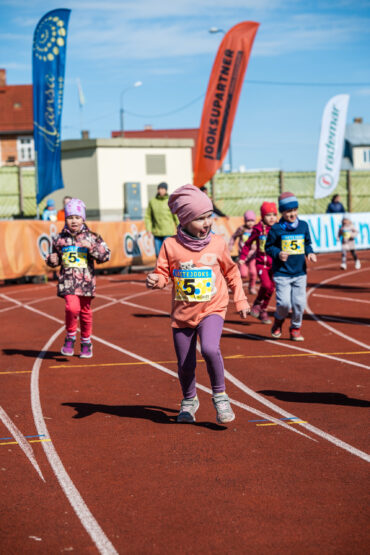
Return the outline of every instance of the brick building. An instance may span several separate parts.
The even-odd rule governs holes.
[[[32,85],[7,85],[6,80],[6,69],[0,69],[0,166],[9,165],[34,166],[33,112],[33,108]]]

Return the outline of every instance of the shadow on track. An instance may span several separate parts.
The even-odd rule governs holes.
[[[142,318],[170,318],[170,315],[168,314],[147,314],[149,313],[142,314],[136,313],[131,315],[135,316],[133,317]]]
[[[96,413],[108,414],[121,417],[149,420],[156,423],[165,424],[176,424],[176,416],[178,411],[173,409],[148,405],[115,405],[117,406],[108,405],[72,402],[70,403],[62,403],[62,406],[68,406],[74,408],[77,413],[71,418],[78,419],[88,417]],[[199,427],[203,427],[208,429],[217,431],[226,430],[228,427],[209,422],[197,422],[192,425]],[[168,415],[167,412],[176,414]]]
[[[25,357],[37,358],[40,354],[40,350],[24,349],[2,349],[3,354],[9,356],[17,355],[21,355]],[[64,356],[58,351],[46,351],[43,358],[45,359],[49,359],[61,362],[65,362],[69,359]]]
[[[303,403],[325,404],[334,405],[350,406],[361,407],[370,407],[370,402],[365,400],[351,398],[344,394],[332,392],[296,392],[290,391],[268,390],[261,390],[257,392],[266,396],[274,397],[279,400],[290,402]]]
[[[367,286],[346,285],[327,283],[328,284],[315,283],[307,283],[308,288],[317,286],[317,290],[326,289],[334,290],[339,291],[354,292],[370,292],[370,288]]]

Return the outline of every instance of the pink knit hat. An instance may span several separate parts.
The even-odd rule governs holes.
[[[256,216],[254,211],[252,210],[247,210],[244,214],[244,219],[245,221],[250,220],[256,220]]]
[[[168,203],[170,209],[172,213],[177,215],[182,226],[199,217],[206,212],[213,212],[213,203],[209,197],[197,187],[191,184],[187,184],[176,189],[170,196]]]
[[[86,208],[84,203],[81,199],[72,198],[66,205],[64,209],[65,213],[65,218],[66,218],[73,215],[82,217],[82,218],[85,222],[86,218]]]

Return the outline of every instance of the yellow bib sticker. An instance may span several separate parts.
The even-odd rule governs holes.
[[[62,250],[62,265],[66,268],[87,268],[87,253],[88,249],[85,247],[78,247],[74,245],[73,246],[63,247]]]
[[[344,241],[348,241],[348,240],[352,239],[352,232],[350,231],[344,231],[343,230],[342,235]]]
[[[265,235],[260,235],[259,238],[259,248],[260,252],[265,253],[265,247],[267,236]]]
[[[175,290],[175,300],[179,301],[194,302],[204,302],[208,301],[212,298],[213,282],[212,268],[193,268],[185,270],[177,269],[173,270],[173,275]]]
[[[298,255],[305,254],[305,240],[304,235],[298,234],[296,235],[282,235],[282,251],[287,253],[290,255]]]

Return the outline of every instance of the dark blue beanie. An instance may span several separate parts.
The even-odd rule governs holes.
[[[279,206],[279,212],[282,212],[287,210],[294,209],[298,208],[299,205],[296,197],[293,193],[289,192],[285,192],[280,195],[278,200]]]

